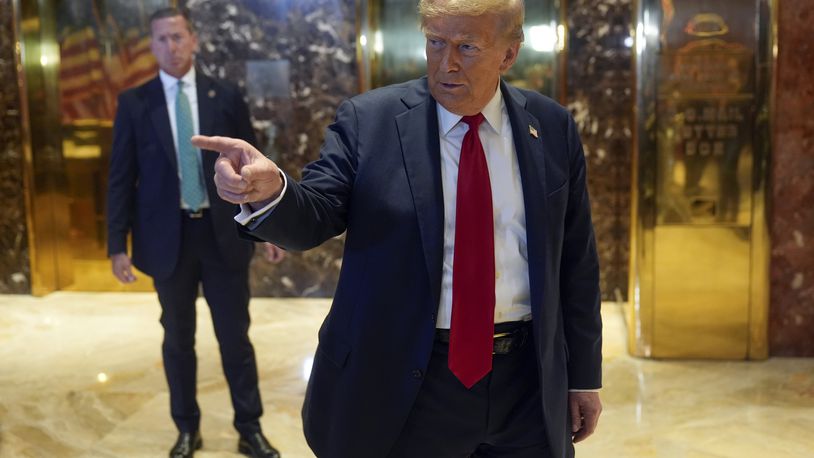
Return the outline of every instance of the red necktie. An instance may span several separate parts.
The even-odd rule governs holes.
[[[470,388],[487,374],[492,369],[495,294],[494,227],[491,188],[486,158],[478,133],[478,127],[485,118],[480,113],[473,116],[464,116],[462,121],[469,125],[469,131],[464,135],[458,169],[452,295],[452,309],[448,364],[449,368],[466,387]]]

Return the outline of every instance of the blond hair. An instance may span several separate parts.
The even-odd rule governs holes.
[[[478,16],[489,13],[497,15],[500,19],[502,29],[510,40],[522,42],[524,38],[523,27],[525,11],[524,0],[420,0],[418,7],[422,30],[423,30],[428,19],[446,16]]]

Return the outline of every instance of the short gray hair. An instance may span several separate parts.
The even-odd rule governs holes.
[[[523,27],[525,12],[524,0],[420,0],[418,7],[422,30],[423,30],[428,19],[446,16],[478,16],[489,13],[497,14],[501,21],[501,27],[510,40],[522,42],[524,38]]]

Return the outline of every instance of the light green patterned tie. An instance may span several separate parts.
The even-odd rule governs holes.
[[[204,201],[205,193],[198,150],[191,143],[190,139],[194,135],[193,122],[189,100],[183,90],[183,82],[179,79],[177,90],[175,108],[177,132],[177,140],[181,181],[181,194],[183,202],[193,211],[199,210]]]

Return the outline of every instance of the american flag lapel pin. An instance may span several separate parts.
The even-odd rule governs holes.
[[[529,125],[529,131],[530,135],[534,137],[534,138],[538,138],[538,131],[531,125]]]

